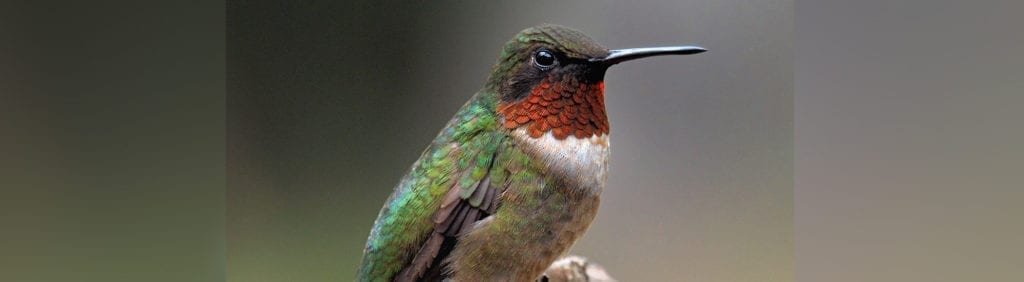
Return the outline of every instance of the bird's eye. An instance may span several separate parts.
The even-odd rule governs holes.
[[[550,51],[546,50],[540,50],[536,52],[534,58],[534,62],[538,67],[545,68],[553,67],[556,63],[556,59],[554,55]]]

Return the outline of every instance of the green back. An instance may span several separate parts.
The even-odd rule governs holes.
[[[433,229],[434,223],[431,218],[445,195],[451,187],[461,187],[464,198],[473,193],[472,189],[487,173],[493,159],[508,137],[501,129],[494,111],[496,103],[494,94],[480,92],[463,106],[413,165],[411,169],[402,179],[381,210],[373,228],[366,246],[359,274],[359,281],[389,281],[407,265]],[[491,183],[504,183],[503,174],[491,175]]]

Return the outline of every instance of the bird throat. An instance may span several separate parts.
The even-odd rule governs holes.
[[[499,104],[498,112],[504,117],[504,126],[508,129],[513,130],[525,126],[526,131],[532,138],[538,138],[550,131],[555,139],[562,140],[571,135],[579,139],[609,134],[609,127],[605,109],[604,92],[604,82],[586,83],[573,79],[556,81],[551,76],[535,86],[526,98],[519,101]]]

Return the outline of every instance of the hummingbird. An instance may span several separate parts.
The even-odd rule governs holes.
[[[605,73],[610,66],[626,61],[652,56],[697,54],[707,50],[696,46],[659,47],[609,50],[581,32],[564,26],[546,24],[522,30],[507,43],[484,86],[462,106],[399,182],[379,213],[366,243],[358,276],[359,281],[530,281],[539,280],[545,270],[568,250],[586,231],[597,213],[608,170],[610,128],[605,106]]]

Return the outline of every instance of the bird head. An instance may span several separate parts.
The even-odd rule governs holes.
[[[684,55],[701,53],[707,50],[694,46],[659,47],[609,50],[581,32],[567,27],[555,25],[541,25],[523,30],[507,43],[487,82],[487,89],[499,96],[497,109],[505,128],[511,130],[523,128],[534,138],[550,132],[558,140],[572,136],[580,138],[609,133],[608,123],[604,105],[604,75],[610,66],[630,60],[661,55]]]

